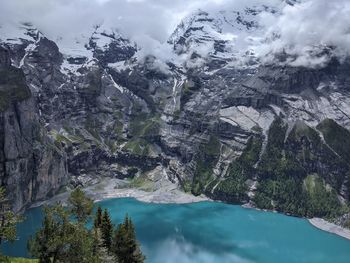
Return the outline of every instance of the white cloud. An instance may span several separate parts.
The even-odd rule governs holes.
[[[325,56],[315,55],[315,51],[321,51],[320,47],[333,46],[333,54],[341,58],[350,54],[350,0],[300,0],[303,2],[294,6],[284,5],[282,0],[147,0],[11,0],[0,0],[0,24],[13,21],[27,21],[31,22],[50,38],[54,40],[61,36],[71,39],[82,34],[89,34],[93,25],[102,23],[113,28],[118,28],[121,32],[144,48],[143,55],[148,52],[162,59],[170,56],[171,51],[165,42],[181,19],[199,8],[211,12],[215,12],[219,10],[238,10],[247,5],[258,5],[267,4],[276,6],[280,8],[284,7],[280,15],[265,13],[261,14],[259,18],[266,31],[266,36],[269,40],[262,43],[263,36],[254,35],[245,37],[257,54],[265,61],[271,61],[275,58],[275,54],[283,51],[290,55],[289,64],[297,66],[301,65],[308,66],[318,65],[327,61]],[[224,32],[223,37],[235,43],[237,32]]]
[[[118,28],[130,36],[141,34],[146,34],[160,41],[165,41],[167,37],[176,24],[181,18],[197,8],[215,0],[194,0],[189,3],[185,0],[90,0],[0,0],[0,22],[17,21],[30,21],[36,25],[47,34],[55,35],[66,34],[68,30],[73,33],[81,32],[81,30],[101,21],[108,23],[113,26]]]
[[[350,0],[306,0],[301,3],[294,6],[286,6],[279,17],[269,14],[263,14],[261,19],[267,29],[267,38],[270,40],[262,45],[255,46],[256,51],[264,61],[270,62],[274,61],[275,54],[284,52],[290,56],[285,62],[293,66],[303,66],[312,67],[322,65],[329,60],[329,56],[325,52],[325,48],[332,48],[328,51],[340,59],[344,59],[345,57],[350,55]]]

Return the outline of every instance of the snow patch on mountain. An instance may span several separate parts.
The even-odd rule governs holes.
[[[174,50],[180,57],[186,54],[188,59],[200,61],[207,58],[224,61],[236,65],[245,65],[250,61],[253,54],[252,46],[258,45],[263,41],[264,29],[260,24],[260,14],[264,12],[277,13],[276,8],[264,6],[253,6],[235,10],[230,10],[210,12],[199,10],[183,20],[176,29],[169,39],[169,43],[173,45]]]
[[[0,43],[5,43],[9,45],[19,45],[24,43],[22,42],[33,42],[34,40],[34,35],[36,35],[40,32],[29,23],[7,23],[5,24],[1,24],[0,27]]]

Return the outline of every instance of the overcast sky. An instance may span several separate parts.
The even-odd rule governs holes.
[[[31,21],[47,33],[57,32],[63,34],[66,30],[75,31],[82,31],[90,25],[103,22],[117,27],[127,34],[133,36],[139,34],[146,34],[160,41],[164,41],[169,35],[182,18],[198,8],[214,8],[230,1],[226,0],[0,0],[1,5],[0,14],[0,22],[12,20]]]
[[[42,31],[50,37],[61,35],[74,35],[98,23],[104,23],[118,28],[131,39],[142,39],[146,43],[152,41],[165,42],[176,26],[185,16],[200,8],[206,10],[233,10],[239,8],[243,5],[260,4],[266,3],[275,5],[282,2],[282,0],[0,0],[0,23],[12,21],[31,21]],[[308,48],[319,45],[331,45],[336,47],[336,52],[339,56],[350,55],[350,0],[298,0],[302,3],[293,7],[287,6],[282,10],[282,14],[278,17],[266,14],[261,16],[261,24],[266,27],[266,38],[275,34],[280,35],[280,39],[271,41],[255,50],[264,56],[284,49],[288,52],[296,54],[301,57],[296,63],[305,64],[310,63]]]

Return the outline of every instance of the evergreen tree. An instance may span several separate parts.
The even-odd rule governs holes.
[[[62,205],[55,205],[57,206],[44,208],[44,218],[42,228],[36,233],[35,237],[30,240],[28,244],[29,251],[31,255],[39,259],[39,263],[95,263],[100,261],[93,253],[93,245],[94,241],[90,232],[85,228],[83,224],[71,222],[69,219],[71,214],[64,209]]]
[[[11,211],[11,207],[9,203],[9,201],[6,197],[6,195],[5,188],[1,187],[0,188],[0,245],[1,245],[3,241],[14,241],[16,237],[16,227],[17,223],[21,221],[21,217],[17,215],[13,212]]]
[[[113,250],[119,263],[144,263],[145,258],[141,251],[140,247],[136,239],[135,229],[133,224],[130,218],[126,215],[123,223],[118,225],[117,229],[115,233],[113,244]]]
[[[94,223],[94,227],[96,228],[100,228],[102,223],[102,209],[99,205],[95,216]]]
[[[94,252],[94,238],[93,234],[89,231],[81,224],[69,224],[70,227],[67,229],[70,230],[68,237],[68,242],[66,242],[67,248],[64,250],[62,263],[97,263],[101,262],[98,257]]]
[[[71,194],[68,200],[72,214],[77,218],[78,222],[82,223],[86,223],[89,217],[92,213],[93,207],[93,202],[90,198],[86,197],[85,193],[79,188],[76,188]]]
[[[64,229],[67,223],[68,219],[68,214],[64,210],[62,206],[58,205],[52,208],[46,207],[44,209],[44,218],[42,224],[42,228],[36,233],[35,237],[28,241],[28,248],[31,255],[39,259],[39,263],[46,263],[57,262],[59,259],[61,250],[63,249],[66,237]]]
[[[94,227],[92,231],[93,237],[93,254],[94,256],[98,256],[100,239],[99,230],[98,228]]]
[[[91,200],[85,197],[84,193],[80,189],[76,189],[72,194],[69,200],[71,208],[67,210],[61,204],[51,207],[44,207],[44,219],[40,230],[36,234],[28,243],[29,252],[33,256],[39,259],[39,263],[94,263],[107,262],[130,263],[143,263],[145,258],[142,254],[140,247],[136,239],[135,230],[134,226],[130,218],[126,216],[124,222],[118,226],[114,240],[112,236],[114,227],[107,209],[102,212],[101,207],[98,207],[94,221],[94,228],[90,231],[86,229],[85,224],[90,214]],[[76,217],[78,221],[70,220],[72,216]]]
[[[105,209],[102,217],[101,224],[101,228],[100,226],[103,243],[103,245],[110,251],[112,243],[113,227],[108,211]]]

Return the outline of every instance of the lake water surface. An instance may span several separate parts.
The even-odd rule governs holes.
[[[147,257],[147,263],[231,263],[237,262],[278,263],[301,262],[310,263],[350,263],[350,241],[332,234],[314,228],[307,220],[291,217],[276,213],[259,211],[252,209],[245,209],[239,206],[213,202],[206,202],[187,204],[152,204],[140,202],[134,199],[126,198],[105,200],[99,203],[103,208],[108,208],[111,214],[112,219],[115,224],[120,223],[127,212],[131,216],[136,226],[137,236],[141,243],[143,252]],[[8,255],[17,256],[27,256],[26,247],[27,238],[40,227],[42,216],[40,208],[35,208],[26,213],[26,220],[18,226],[19,240],[12,245],[6,243],[2,250]]]

